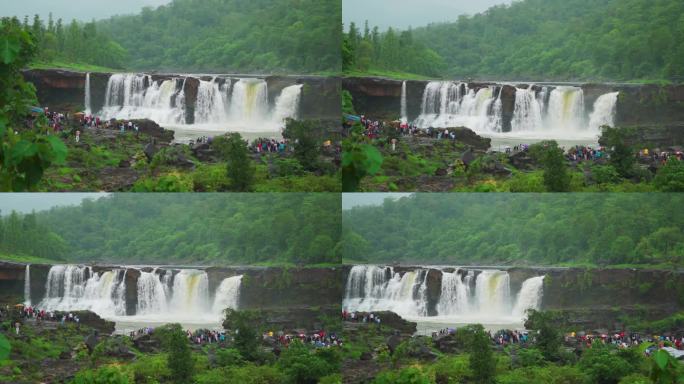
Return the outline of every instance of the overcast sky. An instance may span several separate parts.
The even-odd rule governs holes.
[[[26,14],[32,19],[34,14],[38,14],[46,21],[51,11],[55,20],[61,18],[66,21],[74,19],[85,21],[89,21],[92,19],[101,19],[120,14],[134,14],[139,12],[143,7],[148,6],[156,7],[170,2],[172,0],[0,0],[0,16],[16,16],[22,19]]]
[[[411,193],[344,193],[342,196],[342,209],[347,210],[357,206],[380,205],[383,203],[386,198],[390,198],[397,199],[402,197],[411,195]]]
[[[511,3],[511,0],[343,0],[343,20],[346,28],[352,21],[361,27],[367,19],[371,27],[378,25],[383,31],[390,26],[406,30],[409,26],[416,27],[424,26],[432,22],[456,21],[460,14],[473,14],[481,12],[496,4]]]
[[[37,212],[43,210],[47,210],[55,206],[67,206],[80,205],[83,199],[89,198],[94,199],[107,195],[107,193],[0,193],[0,211],[3,216],[10,214],[13,210],[20,213],[29,213],[34,210]]]

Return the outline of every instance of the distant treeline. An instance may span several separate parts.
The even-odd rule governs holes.
[[[5,219],[2,227],[13,228],[3,239],[3,249],[7,252],[21,251],[26,254],[54,258],[56,254],[72,262],[148,263],[162,264],[196,263],[220,265],[266,263],[295,263],[300,264],[339,263],[340,206],[339,195],[329,194],[263,194],[170,194],[156,193],[152,194],[115,194],[95,200],[85,200],[79,207],[62,207],[26,216],[12,215]]]
[[[23,22],[14,17],[14,22],[21,25],[25,31],[30,33],[36,51],[35,60],[41,62],[64,62],[95,65],[112,68],[124,68],[126,64],[126,50],[108,36],[99,31],[95,22],[83,23],[72,20],[68,25],[64,24],[61,18],[55,21],[51,13],[47,21],[40,19],[39,15],[35,15],[30,23],[28,16],[24,17]]]
[[[474,194],[453,194],[418,194],[395,201],[386,200],[382,206],[357,207],[343,212],[343,257],[348,260],[375,263],[416,263],[537,265],[585,263],[599,265],[667,263],[684,266],[684,219],[680,208],[684,202],[684,196],[677,194]]]
[[[330,71],[339,72],[341,68],[339,49],[341,42],[341,30],[338,23],[341,18],[341,2],[337,0],[174,0],[170,4],[154,9],[147,6],[139,15],[114,17],[98,25],[127,50],[130,58],[128,66],[135,69],[234,72],[311,72]]]
[[[430,76],[435,76],[435,69],[441,69],[439,75],[458,78],[486,78],[526,80],[615,80],[666,79],[681,80],[684,76],[684,3],[680,0],[524,0],[494,7],[475,16],[460,16],[456,22],[434,24],[409,31],[413,42],[394,45],[394,50],[372,48],[355,43],[354,36],[359,33],[351,27],[345,38],[345,49],[351,49],[352,53],[345,62],[345,69],[364,67],[370,50],[370,66],[386,69],[399,69]],[[424,65],[416,65],[416,52],[423,52]],[[377,36],[404,36],[403,32],[389,31]],[[399,57],[412,63],[402,66],[392,57]],[[405,46],[416,47],[405,51]]]

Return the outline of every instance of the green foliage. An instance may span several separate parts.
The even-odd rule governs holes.
[[[681,161],[674,157],[671,157],[663,167],[659,169],[654,180],[654,183],[658,190],[665,192],[684,192],[684,162]]]
[[[617,265],[626,263],[636,265],[658,264],[683,265],[684,261],[684,217],[675,213],[684,202],[684,197],[677,194],[487,194],[462,193],[458,194],[417,194],[392,201],[386,201],[380,206],[365,206],[343,211],[343,245],[350,239],[350,246],[343,248],[343,259],[359,259],[360,249],[363,254],[361,259],[371,264],[382,263],[487,264],[528,265],[532,264],[555,265],[565,263],[591,265]],[[587,285],[580,281],[579,288]]]
[[[556,360],[559,356],[559,351],[562,341],[562,336],[559,331],[554,322],[553,315],[551,312],[544,312],[532,310],[529,310],[527,320],[525,323],[526,328],[535,331],[535,342],[545,359],[550,360]]]
[[[667,352],[663,350],[657,350],[651,358],[651,371],[650,378],[657,384],[666,384],[675,383],[681,380],[682,376],[679,376],[684,370],[679,362]]]
[[[386,32],[382,33],[376,27],[371,31],[367,23],[363,34],[360,33],[353,21],[348,27],[348,31],[344,36],[342,47],[342,57],[343,71],[348,72],[358,71],[365,72],[370,70],[397,71],[422,74],[429,76],[438,76],[445,71],[446,65],[439,55],[424,44],[415,40],[411,29],[400,32],[390,27]]]
[[[185,145],[175,145],[162,148],[153,156],[150,166],[153,170],[165,166],[171,166],[176,165],[180,161],[189,161],[193,158],[189,147]]]
[[[9,215],[5,220],[8,224],[0,227],[0,233],[8,233],[6,240],[0,242],[0,252],[13,253],[29,252],[38,256],[63,256],[69,262],[166,263],[199,263],[223,265],[254,264],[263,262],[304,264],[339,263],[339,256],[333,253],[340,239],[340,212],[339,195],[331,194],[283,193],[235,194],[156,194],[114,194],[95,201],[86,199],[81,206],[57,208],[31,216]],[[31,227],[32,219],[38,224]]]
[[[171,324],[164,327],[162,338],[164,350],[168,353],[167,360],[167,366],[170,368],[172,381],[180,384],[189,383],[194,373],[194,362],[187,337],[180,324]]]
[[[225,349],[218,349],[216,352],[216,363],[222,367],[226,367],[239,366],[243,364],[244,360],[239,350],[231,348]]]
[[[520,367],[540,366],[544,365],[544,354],[537,348],[522,348],[517,351]]]
[[[436,383],[458,383],[465,382],[472,374],[469,365],[468,356],[463,355],[443,357],[431,366],[431,367]]]
[[[584,374],[580,368],[573,366],[564,366],[549,365],[541,367],[529,367],[521,368],[505,372],[497,376],[497,383],[502,384],[585,384],[590,383],[588,377]]]
[[[287,349],[283,350],[276,365],[286,376],[286,383],[299,384],[317,384],[320,378],[336,373],[340,370],[339,357],[336,351],[328,350],[313,351],[299,341],[295,341],[289,345]]]
[[[372,382],[374,384],[430,384],[431,382],[428,376],[422,372],[418,367],[408,367],[402,369],[399,371],[388,371],[380,373]]]
[[[620,175],[614,167],[610,165],[596,165],[591,168],[592,177],[597,184],[609,184],[618,183],[620,180]]]
[[[104,366],[94,370],[87,370],[77,373],[71,384],[131,384],[132,382],[120,368],[115,366]]]
[[[10,355],[11,349],[11,345],[9,341],[4,335],[0,334],[0,361],[2,361],[8,359]]]
[[[341,97],[342,95],[342,113],[346,114],[355,115],[356,115],[356,112],[353,105],[353,98],[351,94],[348,90],[342,90]]]
[[[358,190],[360,182],[364,177],[375,174],[379,171],[383,161],[382,155],[374,146],[367,144],[361,144],[349,142],[345,142],[343,146],[342,165],[342,187],[344,192],[353,192]]]
[[[446,70],[440,73],[453,78],[493,78],[513,80],[529,79],[562,80],[621,80],[673,78],[684,75],[684,29],[681,16],[684,12],[684,3],[678,0],[666,0],[655,2],[647,0],[609,0],[597,2],[592,0],[526,0],[492,7],[485,12],[471,16],[460,16],[456,22],[433,24],[413,30],[413,40],[436,52],[447,63]]]
[[[127,367],[131,371],[136,384],[154,384],[168,381],[171,377],[172,373],[168,366],[167,362],[168,360],[166,354],[158,354],[156,355],[144,355],[140,356],[132,363]]]
[[[211,0],[207,1],[175,0],[169,4],[155,9],[146,6],[139,15],[132,16],[117,16],[98,24],[99,30],[105,32],[129,53],[128,65],[133,69],[162,71],[227,72],[243,73],[248,72],[339,72],[341,66],[339,50],[341,43],[341,31],[339,25],[341,14],[341,2],[334,0],[314,0],[292,1],[268,0]],[[254,30],[255,25],[263,26],[258,32]]]
[[[557,142],[553,141],[542,141],[531,146],[530,149],[531,156],[535,158],[542,166],[544,170],[543,176],[544,184],[549,192],[566,192],[570,190],[570,178],[568,174],[566,162],[563,150],[559,148]]]
[[[277,368],[270,366],[257,366],[252,364],[248,364],[240,367],[223,368],[205,371],[198,374],[195,378],[195,383],[200,384],[279,384],[285,382],[285,377]]]
[[[482,326],[478,324],[470,327],[471,334],[468,341],[469,361],[469,365],[474,382],[485,384],[494,382],[496,366],[496,359],[492,351],[490,338]]]
[[[254,181],[255,170],[251,160],[247,141],[243,140],[239,133],[233,133],[213,140],[212,145],[221,155],[227,162],[227,174],[230,181],[230,188],[232,191],[245,192],[250,190]]]
[[[262,324],[257,321],[261,318],[257,312],[245,310],[239,311],[228,308],[225,312],[225,317],[223,324],[224,329],[231,330],[234,332],[234,343],[235,347],[241,356],[246,360],[255,361],[260,357],[259,345],[259,341]]]
[[[29,32],[23,30],[16,19],[2,18],[0,22],[0,90],[0,150],[0,191],[25,191],[35,189],[47,168],[52,164],[63,164],[67,155],[66,145],[57,137],[44,135],[46,124],[44,116],[37,117],[32,128],[23,128],[25,119],[29,114],[29,108],[37,103],[34,87],[25,81],[20,71],[31,61],[36,52],[36,46]]]
[[[604,126],[602,129],[602,135],[599,142],[608,148],[607,152],[609,156],[609,162],[615,169],[620,176],[627,178],[632,176],[634,172],[635,158],[633,149],[626,143],[626,133],[623,129]]]
[[[162,175],[158,177],[148,178],[142,178],[136,181],[131,190],[133,192],[193,192],[193,181],[185,175],[175,172],[171,173]]]
[[[584,351],[578,365],[581,369],[589,375],[594,383],[601,384],[616,384],[624,377],[635,372],[639,367],[634,365],[632,360],[624,358],[612,348],[608,346],[603,346],[599,343],[595,343],[592,348]]]
[[[318,122],[314,121],[300,121],[288,119],[286,125],[285,131],[283,132],[283,136],[289,139],[293,142],[295,157],[304,169],[310,171],[317,170],[319,163],[319,148],[321,144],[321,140],[316,137]]]

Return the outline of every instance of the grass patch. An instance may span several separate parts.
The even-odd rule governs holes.
[[[49,264],[58,263],[62,261],[33,256],[23,255],[19,255],[0,253],[0,260],[5,261],[21,263]]]
[[[34,62],[29,65],[29,69],[65,69],[83,72],[105,72],[109,73],[120,72],[124,71],[120,69],[116,69],[94,65],[88,64],[57,61],[52,61],[50,62]]]
[[[415,74],[397,71],[391,71],[374,69],[370,69],[366,71],[360,71],[356,70],[348,71],[343,72],[343,77],[378,77],[399,80],[432,80],[432,78],[426,76]]]

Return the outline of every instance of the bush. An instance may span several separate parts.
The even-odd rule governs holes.
[[[244,361],[242,356],[239,350],[231,348],[227,349],[218,349],[216,352],[216,362],[219,366],[224,367],[229,367],[242,365]]]
[[[157,355],[142,355],[134,362],[130,366],[136,384],[153,384],[168,381],[171,377],[171,372],[167,364],[167,357],[164,353]]]
[[[668,160],[665,166],[660,169],[656,175],[654,183],[659,190],[665,192],[684,192],[684,163],[673,157]]]
[[[175,145],[173,146],[165,147],[161,149],[154,155],[150,164],[151,168],[156,169],[162,166],[170,166],[183,165],[184,162],[188,161],[192,161],[192,155],[188,146],[184,145]]]
[[[457,356],[441,357],[436,363],[431,366],[434,378],[437,383],[459,383],[463,382],[472,375],[472,373],[469,367],[467,355],[461,355]]]
[[[620,356],[613,348],[595,343],[592,348],[585,351],[580,360],[578,366],[589,375],[594,383],[601,384],[616,384],[624,377],[635,372],[637,368],[629,361]]]
[[[276,384],[285,383],[285,377],[279,370],[271,366],[256,366],[252,364],[248,364],[240,367],[222,368],[205,371],[195,376],[195,384]]]
[[[617,171],[613,166],[609,165],[604,166],[598,165],[591,168],[592,176],[594,181],[598,184],[607,184],[618,183],[620,180],[620,176]]]
[[[318,353],[312,353],[308,347],[298,341],[294,341],[287,349],[282,352],[276,366],[286,375],[286,383],[307,384],[316,384],[320,378],[339,372],[339,363],[335,361],[329,356]]]
[[[280,177],[295,176],[300,176],[304,174],[304,169],[300,163],[296,159],[284,158],[277,158],[274,162],[276,176]]]
[[[413,367],[405,368],[398,372],[387,371],[381,373],[373,380],[372,384],[431,384],[429,377],[422,372],[419,368]]]
[[[579,368],[571,366],[560,366],[551,365],[543,367],[527,367],[513,370],[499,375],[497,379],[497,384],[586,384],[590,382],[587,377]]]
[[[196,168],[192,175],[193,188],[195,192],[218,192],[228,190],[230,183],[225,170],[225,166],[219,165],[204,165],[204,164]]]
[[[544,356],[540,350],[536,348],[522,348],[518,350],[518,364],[522,367],[540,366],[544,365]]]
[[[98,368],[97,370],[88,370],[77,373],[74,379],[71,383],[74,384],[131,384],[133,383],[128,376],[117,367],[113,366],[106,366]]]
[[[193,192],[193,182],[188,175],[183,175],[175,172],[154,178],[143,178],[135,182],[131,190],[133,192]]]

